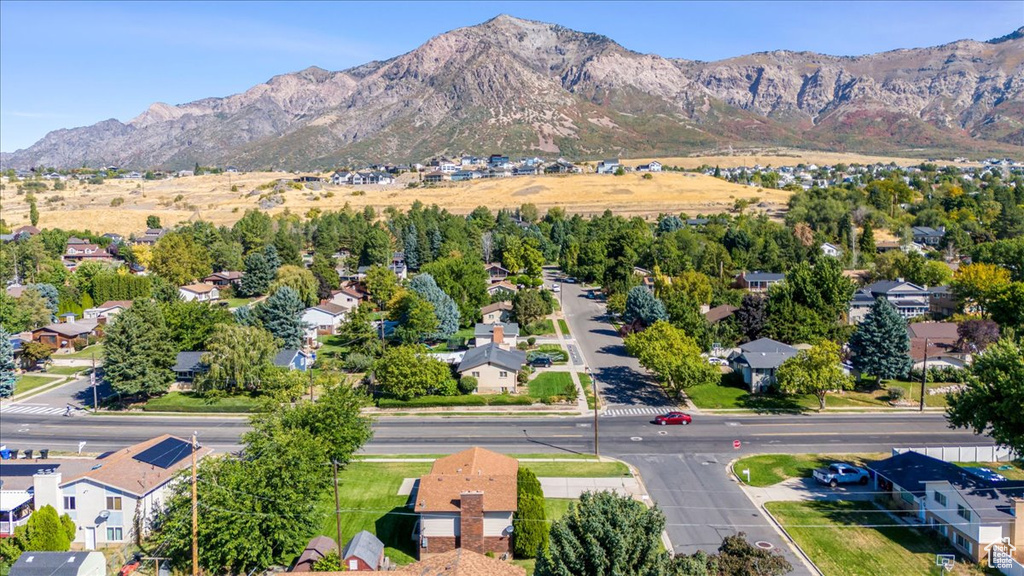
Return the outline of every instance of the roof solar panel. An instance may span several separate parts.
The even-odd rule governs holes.
[[[169,468],[183,459],[191,455],[192,447],[190,442],[175,438],[167,438],[153,446],[134,456],[135,460],[165,469]]]

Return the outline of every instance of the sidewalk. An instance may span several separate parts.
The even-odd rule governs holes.
[[[570,356],[566,367],[577,390],[577,408],[580,414],[586,414],[590,412],[586,398],[586,394],[582,386],[577,369]],[[569,342],[562,333],[559,320],[565,314],[560,312],[551,316],[557,339],[559,346],[569,354]]]

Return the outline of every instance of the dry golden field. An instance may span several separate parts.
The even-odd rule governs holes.
[[[738,152],[732,155],[719,155],[683,157],[623,159],[622,163],[628,166],[644,164],[656,159],[666,166],[676,166],[686,169],[693,169],[704,165],[728,168],[757,165],[766,166],[774,166],[795,165],[799,163],[823,165],[840,163],[853,164],[895,163],[901,166],[918,165],[926,161],[918,158],[884,157],[849,153],[823,152],[778,148],[755,153],[751,152]],[[952,164],[952,162],[939,160],[934,163],[940,165]],[[962,165],[979,165],[976,163],[967,163]]]
[[[781,210],[791,193],[741,186],[703,175],[683,173],[659,173],[646,180],[640,174],[539,176],[481,180],[410,189],[405,186],[418,176],[405,174],[395,185],[358,187],[325,185],[319,190],[285,188],[283,204],[267,211],[273,214],[286,210],[303,215],[313,208],[324,210],[339,209],[347,203],[357,210],[369,205],[379,210],[389,206],[408,208],[416,199],[427,205],[436,204],[455,213],[467,213],[482,205],[494,210],[532,203],[543,211],[557,205],[570,213],[593,214],[607,210],[626,215],[655,215],[662,212],[715,213],[729,210],[736,199],[757,198],[761,210]],[[147,215],[159,215],[165,226],[192,219],[203,219],[218,224],[232,224],[248,209],[258,207],[261,193],[256,188],[283,178],[292,179],[293,173],[258,173],[207,175],[155,181],[131,180],[109,180],[98,186],[68,181],[67,190],[36,193],[41,227],[55,227],[127,234],[144,230]],[[16,184],[7,183],[2,192],[3,219],[13,227],[29,223],[27,202],[15,192]],[[123,203],[115,207],[110,204],[119,197]]]

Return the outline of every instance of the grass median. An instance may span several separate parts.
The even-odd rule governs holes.
[[[888,454],[872,454],[767,454],[747,457],[736,461],[733,465],[733,471],[740,480],[747,484],[743,470],[750,470],[750,479],[749,486],[762,487],[770,486],[791,478],[810,478],[815,469],[824,467],[836,462],[845,462],[858,466],[862,466],[869,461],[884,459]]]
[[[142,411],[163,412],[198,413],[246,413],[262,411],[265,398],[261,396],[244,394],[210,398],[198,395],[192,392],[169,392],[162,396],[150,399],[142,407]]]
[[[816,396],[809,394],[793,394],[787,395],[771,393],[752,394],[734,375],[724,375],[721,383],[695,386],[685,390],[686,395],[700,409],[745,409],[762,413],[799,413],[818,410],[819,405]],[[829,393],[826,399],[826,409],[839,408],[892,408],[889,391],[885,388],[874,390],[859,390]],[[897,381],[889,381],[884,386],[903,388],[903,399],[920,398],[920,384]],[[926,406],[938,408],[946,406],[945,394],[926,394]],[[929,383],[929,388],[946,387],[949,383]]]
[[[35,375],[25,375],[17,378],[15,382],[14,395],[22,394],[46,385],[55,383],[59,381],[60,377],[51,377]]]

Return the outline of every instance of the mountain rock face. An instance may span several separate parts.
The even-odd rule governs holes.
[[[575,158],[682,154],[728,146],[789,146],[881,153],[1022,153],[1024,144],[1024,29],[989,42],[959,41],[941,46],[851,57],[777,51],[707,63],[634,53],[603,36],[578,32],[555,25],[500,16],[485,23],[444,33],[403,56],[338,72],[312,68],[275,77],[240,94],[177,105],[158,103],[125,124],[112,119],[91,126],[53,131],[31,147],[0,156],[2,167],[108,165],[138,168],[177,168],[231,164],[244,168],[324,168],[369,162],[412,162],[442,154],[497,152]]]

